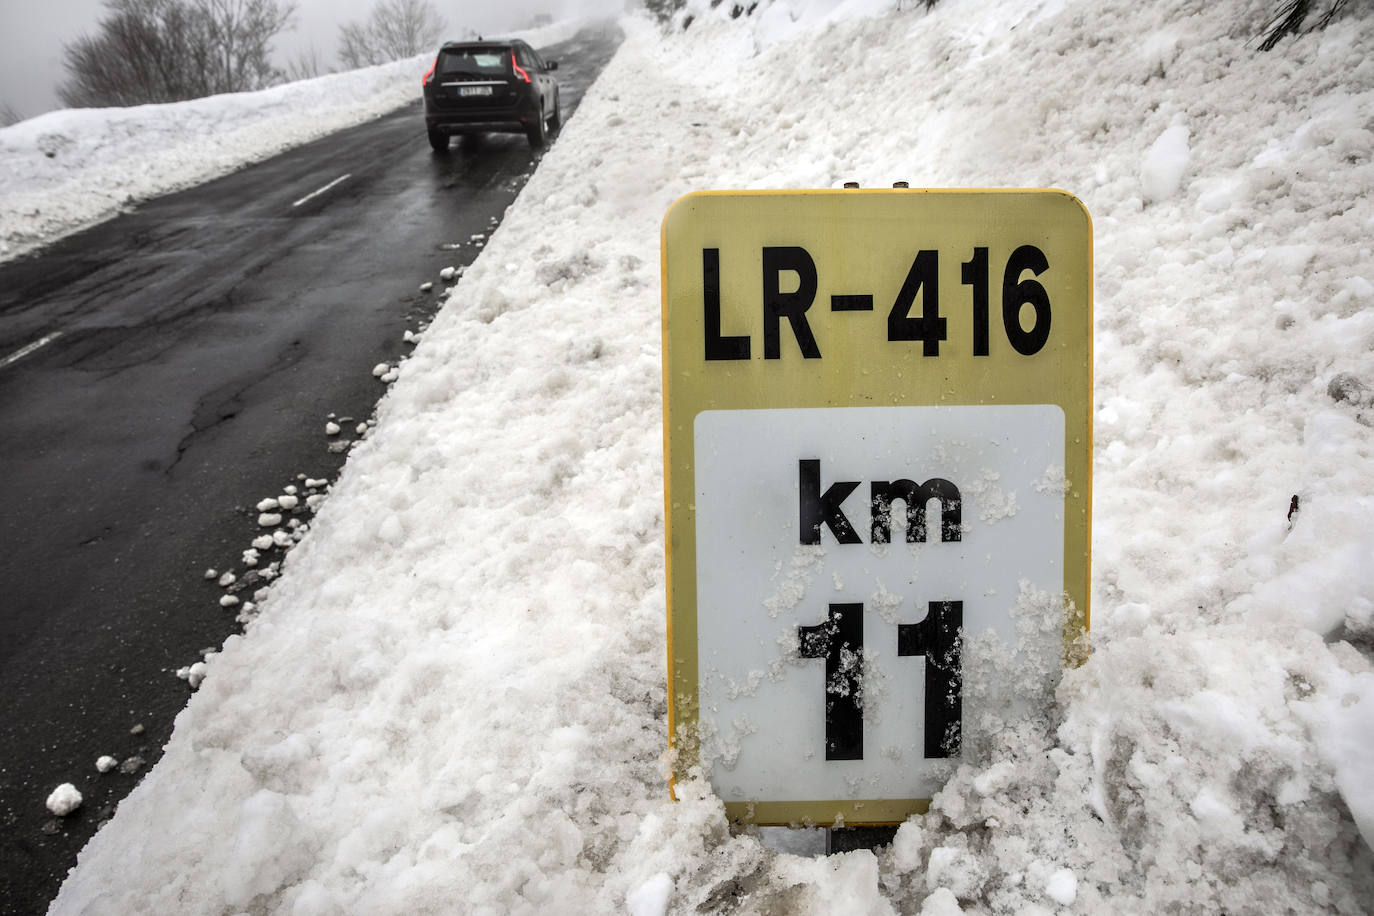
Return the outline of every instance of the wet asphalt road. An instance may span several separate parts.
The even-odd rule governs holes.
[[[240,628],[205,569],[245,571],[238,558],[258,533],[254,503],[305,476],[333,479],[345,455],[329,452],[324,427],[330,414],[349,417],[344,434],[368,417],[384,389],[370,370],[407,352],[402,333],[423,323],[436,308],[442,267],[467,265],[481,252],[470,237],[490,232],[539,161],[520,134],[454,142],[449,154],[432,154],[423,131],[416,73],[416,104],[194,189],[159,199],[28,257],[0,265],[0,697],[0,912],[42,913],[84,844],[142,773],[97,773],[94,760],[102,754],[154,764],[190,691],[173,673]],[[540,50],[557,62],[566,120],[620,40],[612,26]],[[70,780],[85,794],[85,804],[71,817],[54,819],[43,806],[49,790]]]

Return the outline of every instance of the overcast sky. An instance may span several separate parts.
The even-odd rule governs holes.
[[[94,33],[104,8],[101,0],[0,0],[0,102],[14,108],[21,116],[30,117],[59,106],[55,89],[64,77],[62,46],[85,33]],[[296,27],[279,35],[274,44],[276,63],[281,66],[314,48],[327,67],[334,66],[339,24],[366,18],[375,0],[296,0]],[[574,7],[594,6],[609,10],[619,9],[621,2],[613,0],[433,0],[457,38],[465,28],[488,33],[524,27],[533,16],[543,11],[559,17]]]

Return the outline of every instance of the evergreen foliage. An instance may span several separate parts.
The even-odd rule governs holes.
[[[1264,37],[1260,45],[1260,50],[1269,51],[1275,47],[1285,38],[1298,34],[1314,5],[1314,0],[1284,0],[1266,25]],[[1313,28],[1320,29],[1324,28],[1349,4],[1349,0],[1331,0],[1329,7]]]

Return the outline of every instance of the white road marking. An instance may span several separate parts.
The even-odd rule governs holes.
[[[0,361],[0,368],[4,368],[31,354],[62,336],[62,332],[54,332],[39,339],[14,352]]]
[[[312,199],[328,191],[351,177],[351,172],[338,178],[326,185],[294,202],[292,207],[298,207]]]

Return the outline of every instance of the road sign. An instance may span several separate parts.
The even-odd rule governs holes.
[[[1091,417],[1091,225],[1079,201],[1058,191],[840,191],[708,192],[684,196],[664,217],[662,245],[670,724],[675,780],[702,773],[734,819],[757,823],[872,824],[897,822],[924,809],[959,758],[985,736],[987,718],[1042,699],[1087,627]]]

